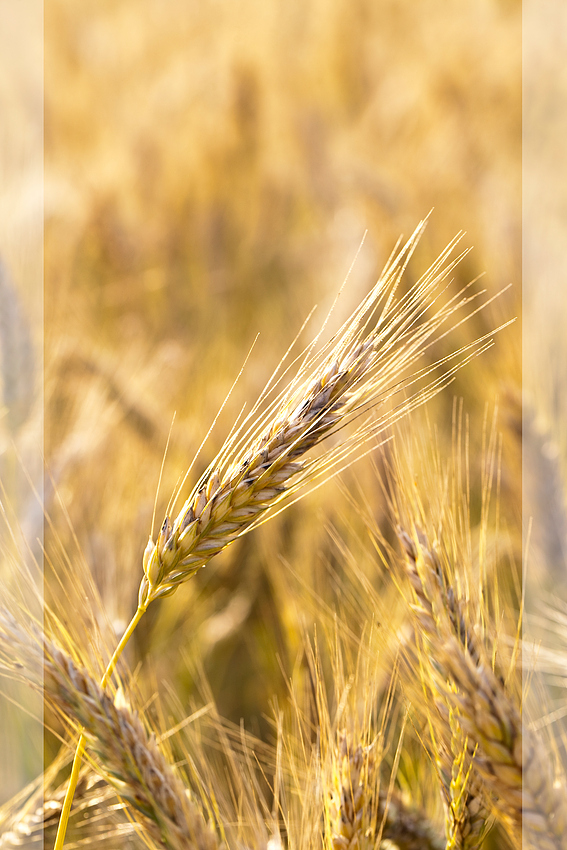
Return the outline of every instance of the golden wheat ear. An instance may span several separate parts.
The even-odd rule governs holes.
[[[70,846],[118,846],[123,850],[142,850],[149,844],[139,836],[134,825],[126,819],[123,811],[127,806],[119,801],[114,789],[89,766],[85,766],[81,771],[75,794],[75,801],[67,835]],[[54,762],[47,771],[14,799],[5,804],[0,811],[0,850],[15,850],[25,848],[53,847],[67,786],[67,781],[57,787],[52,780],[58,772],[50,768],[63,766]]]
[[[139,606],[145,609],[152,600],[168,595],[238,537],[245,533],[291,494],[345,465],[377,443],[376,438],[401,417],[436,394],[451,381],[457,369],[492,344],[487,336],[424,369],[415,369],[416,362],[434,343],[479,310],[465,289],[441,304],[441,293],[459,258],[449,260],[457,240],[453,241],[424,276],[403,295],[397,293],[406,266],[426,225],[422,222],[405,246],[392,258],[375,287],[320,353],[310,346],[292,382],[281,391],[275,381],[273,394],[266,393],[241,426],[233,432],[194,489],[175,519],[165,516],[155,543],[150,537],[143,559],[144,576],[139,589]],[[312,449],[341,430],[341,438],[316,461],[307,459]],[[342,427],[358,419],[357,430],[342,437]]]

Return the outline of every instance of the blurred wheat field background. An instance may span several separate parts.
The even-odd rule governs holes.
[[[521,314],[521,4],[505,1],[409,4],[406,0],[206,3],[50,0],[45,5],[45,177],[44,306],[45,600],[49,608],[46,689],[79,680],[109,724],[127,724],[171,793],[162,806],[191,789],[192,844],[146,829],[142,839],[127,821],[148,809],[124,786],[125,814],[100,770],[119,771],[98,737],[95,762],[85,760],[66,846],[134,847],[151,846],[333,847],[477,847],[476,831],[494,823],[483,847],[519,846],[515,754],[484,734],[472,774],[465,733],[474,741],[477,717],[464,698],[470,681],[501,714],[514,742],[522,695],[522,669],[516,641],[522,598],[521,338],[519,321],[495,336],[495,346],[459,371],[450,387],[384,436],[392,439],[281,514],[236,540],[170,598],[153,602],[134,634],[117,669],[124,689],[99,695],[94,684],[134,612],[166,444],[156,509],[156,526],[246,360],[246,364],[191,473],[183,500],[220,449],[245,403],[248,411],[297,335],[299,352],[315,335],[361,248],[326,331],[326,340],[369,293],[398,240],[434,209],[402,279],[400,295],[407,293],[459,230],[467,231],[459,249],[474,246],[453,271],[445,301],[473,280],[470,292],[501,296],[426,352],[417,365],[425,368]],[[45,847],[52,847],[78,726],[88,726],[88,710],[60,692],[45,707],[45,810],[32,795],[28,807],[45,826]],[[565,494],[560,463],[546,452],[547,428],[534,412],[534,487],[553,484],[546,502],[556,521],[534,518],[532,544],[540,589],[549,590],[556,580]],[[26,748],[6,700],[11,743],[0,769],[2,846],[34,846],[38,836],[10,798],[37,775],[22,756]],[[561,761],[561,738],[544,730],[536,744],[524,744],[531,775],[545,775],[532,797],[553,793],[541,761]],[[563,779],[545,809],[555,827],[553,848],[566,846],[559,828]],[[1,631],[34,658],[35,632],[23,635],[6,619]],[[537,680],[540,716],[560,704],[557,690]],[[14,441],[22,458],[36,434],[32,410]],[[431,658],[442,659],[460,703],[448,692]],[[22,287],[18,267],[2,242],[2,256]],[[505,775],[508,783],[494,789],[489,777]],[[482,663],[489,671],[479,685],[475,678]],[[147,729],[158,734],[157,753]]]

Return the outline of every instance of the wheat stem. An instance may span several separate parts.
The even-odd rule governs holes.
[[[85,748],[86,739],[83,733],[81,732],[74,755],[71,772],[62,808],[54,846],[54,850],[61,850],[66,835],[71,808],[79,777],[81,763]]]

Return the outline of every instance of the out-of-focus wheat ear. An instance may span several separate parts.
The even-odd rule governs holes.
[[[539,850],[567,850],[567,788],[563,777],[555,778],[551,759],[540,739],[528,729],[523,730],[520,712],[507,692],[502,682],[486,662],[475,663],[454,638],[450,638],[444,645],[439,646],[439,662],[447,677],[456,686],[456,690],[448,691],[448,698],[459,713],[460,722],[469,742],[469,750],[474,750],[474,765],[498,800],[497,805],[509,827],[511,834],[517,837],[522,834],[530,847]]]
[[[481,645],[475,631],[469,622],[463,600],[459,599],[434,547],[430,545],[424,535],[418,531],[418,542],[402,529],[398,527],[398,536],[406,554],[406,572],[418,603],[412,607],[423,632],[430,638],[436,638],[441,634],[453,634],[465,648],[472,659],[480,660]]]
[[[527,729],[523,730],[520,709],[490,665],[484,647],[467,624],[464,608],[455,597],[444,593],[445,578],[440,571],[440,561],[424,541],[418,545],[403,533],[401,539],[407,554],[408,574],[418,602],[414,608],[429,645],[433,673],[438,689],[455,713],[455,717],[467,739],[468,752],[489,793],[495,798],[495,811],[507,828],[513,840],[518,841],[523,837],[528,846],[538,850],[567,850],[567,787],[564,777],[555,777],[551,760],[541,740]]]
[[[190,800],[186,789],[158,748],[155,739],[148,735],[140,719],[124,703],[119,707],[84,670],[79,669],[68,656],[56,647],[47,647],[44,671],[45,694],[65,711],[70,712],[80,725],[106,776],[116,787],[121,797],[129,802],[140,813],[152,837],[171,850],[217,850],[220,843],[197,805]]]
[[[81,729],[97,762],[97,768],[123,799],[131,805],[133,815],[158,845],[169,850],[219,850],[221,844],[198,805],[189,798],[188,791],[159,748],[154,735],[149,735],[140,719],[123,700],[113,699],[88,672],[73,661],[69,654],[39,632],[31,623],[23,627],[11,613],[0,607],[0,664],[44,693],[45,697],[77,730]]]
[[[364,746],[360,743],[354,744],[347,734],[342,733],[339,738],[334,767],[333,785],[328,806],[331,835],[331,847],[335,850],[371,850],[379,839],[382,847],[393,846],[401,850],[443,850],[445,843],[428,822],[424,814],[406,806],[398,794],[381,789],[372,747]]]
[[[368,798],[368,752],[360,743],[354,746],[346,734],[341,734],[339,741],[334,767],[333,787],[331,792],[329,809],[332,837],[331,841],[333,850],[348,850],[366,847],[366,834],[370,809],[370,802]]]
[[[490,814],[485,792],[470,755],[468,743],[461,726],[458,711],[444,699],[446,692],[444,687],[436,690],[438,726],[438,762],[444,785],[443,794],[446,813],[447,850],[476,850],[481,847],[490,825]],[[453,635],[476,662],[480,660],[480,645],[472,627],[468,624],[463,605],[451,587],[435,549],[428,545],[424,535],[419,535],[419,542],[415,542],[405,531],[398,529],[399,538],[406,552],[406,570],[417,601],[413,607],[431,659],[435,657],[435,647],[444,636]],[[437,678],[434,674],[432,681],[434,688]]]
[[[29,322],[27,321],[21,299],[4,263],[0,257],[0,341],[2,392],[2,401],[10,433],[15,434],[28,418],[34,401],[35,379],[35,365],[33,347]]]
[[[434,738],[432,755],[437,763],[443,803],[445,810],[445,830],[446,840],[442,846],[448,850],[476,850],[481,847],[493,821],[486,798],[486,790],[472,764],[472,760],[468,751],[467,740],[459,725],[456,712],[448,705],[439,691],[434,688],[433,705],[425,701],[429,724]],[[416,644],[415,632],[412,628],[411,635],[405,632],[400,635],[402,644],[401,668],[406,686],[412,681],[419,681],[419,689],[415,697],[417,705],[423,702],[423,682],[419,678],[423,672],[423,654]]]
[[[39,845],[49,841],[51,828],[57,825],[65,792],[65,788],[52,790],[36,781],[28,796],[20,800],[21,794],[13,803],[9,802],[3,806],[0,815],[0,848],[15,848],[25,846]],[[76,798],[82,801],[87,785],[87,772],[83,771],[77,785]],[[46,776],[44,781],[48,781]]]
[[[394,791],[390,796],[385,791],[380,793],[379,806],[378,810],[381,820],[384,819],[384,827],[382,833],[381,848],[394,847],[400,850],[443,850],[445,842],[428,820],[424,813],[405,804],[401,796]],[[374,843],[369,846],[374,847]]]

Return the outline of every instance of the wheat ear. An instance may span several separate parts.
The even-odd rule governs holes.
[[[443,850],[443,841],[435,832],[423,814],[408,808],[396,793],[378,789],[379,783],[373,774],[377,770],[371,747],[366,747],[359,743],[355,746],[347,734],[341,733],[337,749],[334,780],[329,809],[331,832],[331,843],[333,850],[370,850],[375,846],[378,832],[382,842],[388,842],[400,850]]]
[[[439,590],[442,580],[439,570],[439,561],[432,549],[422,544],[418,547],[406,536],[402,538],[408,555],[409,573],[419,603],[416,607],[420,622],[434,651],[439,687],[451,707],[468,742],[469,755],[473,758],[473,764],[491,793],[497,798],[498,810],[512,837],[517,840],[522,835],[535,850],[567,850],[567,790],[564,781],[556,780],[542,742],[527,729],[523,730],[520,710],[486,659],[484,649],[467,628],[462,609],[454,598],[451,605]],[[458,638],[454,632],[458,622]],[[447,614],[443,624],[443,610]],[[418,558],[423,569],[418,569]]]
[[[143,558],[144,575],[139,590],[139,606],[146,607],[152,600],[170,594],[214,556],[253,525],[278,502],[313,478],[341,463],[398,418],[436,393],[450,380],[457,366],[446,369],[445,374],[398,404],[395,410],[365,422],[317,465],[304,460],[309,451],[348,422],[396,395],[403,389],[422,381],[430,370],[407,377],[406,370],[428,349],[440,327],[459,309],[471,300],[461,293],[426,319],[426,308],[434,304],[440,285],[458,260],[444,266],[453,242],[420,281],[404,296],[396,300],[395,293],[408,260],[424,227],[422,222],[409,241],[387,267],[376,286],[320,354],[309,351],[294,380],[258,415],[258,405],[244,424],[232,435],[198,483],[174,520],[166,515],[155,543],[150,539]],[[475,355],[486,346],[481,339],[473,345]]]
[[[368,751],[362,745],[352,746],[344,733],[340,738],[335,767],[334,785],[330,801],[330,814],[333,850],[358,850],[365,847],[366,832],[369,809],[367,772],[368,768]]]
[[[7,818],[5,824],[0,823],[0,850],[6,850],[33,844],[39,845],[49,833],[52,825],[58,821],[64,796],[64,789],[58,789],[54,792],[43,793],[44,789],[40,787],[38,795],[36,787],[35,799],[28,800]],[[84,770],[77,786],[76,796],[82,798],[87,786],[87,777]]]
[[[10,612],[0,608],[0,633],[4,666],[19,672],[21,678],[43,691],[48,701],[76,726],[82,727],[82,732],[96,756],[101,771],[123,799],[131,804],[152,839],[168,850],[219,850],[220,842],[195,803],[189,799],[186,789],[158,747],[154,736],[149,735],[139,717],[123,702],[119,705],[101,687],[95,679],[52,640],[35,633],[33,628],[24,629]]]
[[[437,706],[441,711],[442,730],[438,758],[441,775],[444,781],[444,800],[446,811],[446,850],[477,850],[482,846],[489,823],[489,813],[482,787],[474,770],[468,750],[468,742],[462,730],[458,711],[444,700],[446,689],[437,690]],[[471,658],[478,662],[480,658],[480,648],[474,632],[468,627],[463,609],[447,579],[435,550],[427,546],[423,534],[418,545],[403,529],[398,529],[398,534],[407,556],[407,573],[417,601],[413,608],[424,635],[429,643],[428,649],[435,646],[440,634],[452,634],[466,649]]]
[[[567,850],[567,791],[564,782],[555,780],[549,758],[541,741],[527,729],[523,730],[520,712],[505,690],[502,683],[487,663],[476,664],[454,639],[449,639],[440,649],[440,663],[458,689],[451,700],[459,713],[461,726],[471,742],[477,745],[474,762],[486,784],[498,797],[504,814],[514,835],[522,832],[534,850]]]

